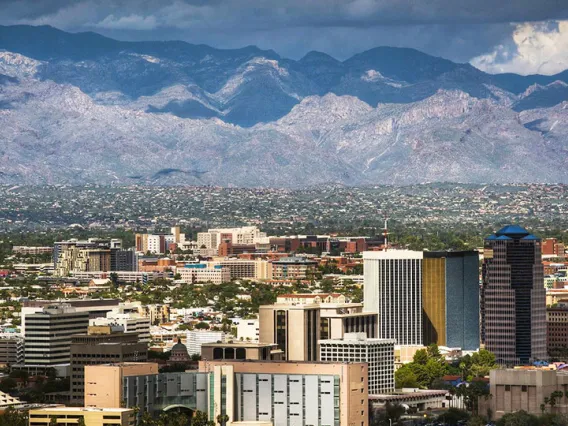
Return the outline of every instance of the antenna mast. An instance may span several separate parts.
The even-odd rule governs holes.
[[[384,251],[387,251],[388,247],[388,221],[389,219],[386,213],[385,212],[384,221],[384,227],[383,231],[384,243]]]

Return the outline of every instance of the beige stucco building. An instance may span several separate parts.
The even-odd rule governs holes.
[[[516,369],[498,369],[490,371],[490,390],[491,398],[486,402],[480,401],[480,406],[484,405],[492,410],[493,416],[497,419],[508,413],[523,410],[536,415],[541,415],[541,404],[544,404],[544,399],[549,398],[553,392],[560,391],[564,395],[555,401],[554,409],[548,405],[544,408],[549,411],[568,414],[568,399],[565,394],[568,387],[568,372],[533,368],[518,368]]]
[[[77,424],[82,418],[86,426],[109,426],[113,425],[122,426],[135,426],[135,417],[133,409],[119,408],[105,408],[105,409],[59,406],[61,407],[54,407],[35,409],[29,410],[29,426],[48,426],[52,425],[52,419],[55,418],[58,425],[70,425]]]
[[[123,400],[122,389],[123,378],[131,376],[141,376],[158,374],[158,364],[154,363],[122,363],[118,364],[98,365],[87,365],[84,367],[85,397],[85,407],[110,408],[114,408],[121,407]]]

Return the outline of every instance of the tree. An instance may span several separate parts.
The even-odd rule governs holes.
[[[219,414],[216,419],[220,426],[226,426],[226,424],[229,420],[229,416],[226,414]]]
[[[523,410],[513,413],[507,413],[497,421],[497,426],[539,426],[539,420],[535,415],[530,414]]]
[[[28,421],[27,415],[25,412],[16,410],[12,407],[8,407],[4,413],[4,414],[0,416],[0,426],[28,426]]]
[[[469,426],[485,426],[487,423],[487,421],[482,417],[478,415],[474,415],[467,421],[466,425]]]
[[[459,385],[456,389],[456,395],[462,397],[463,397],[465,403],[468,411],[473,414],[478,414],[478,401],[481,396],[489,396],[489,391],[486,384],[481,381],[474,381],[470,383],[466,383]]]
[[[454,426],[459,424],[459,422],[466,421],[471,417],[466,411],[460,410],[456,408],[449,408],[446,412],[437,417],[437,421],[443,423],[447,425]]]
[[[215,422],[213,421],[209,421],[208,414],[198,410],[196,410],[191,420],[191,425],[194,426],[215,426]]]
[[[186,426],[191,423],[189,423],[189,418],[185,414],[178,412],[167,412],[160,414],[160,421],[157,423],[161,426]]]
[[[49,426],[57,426],[57,416],[53,415],[51,416],[50,417]]]
[[[209,324],[206,324],[208,323],[202,321],[195,325],[194,329],[209,329]]]
[[[86,426],[86,424],[84,418],[85,417],[79,417],[78,421],[77,422],[77,426]]]
[[[17,383],[16,380],[10,377],[6,377],[0,381],[0,391],[7,393],[11,392],[12,391],[17,387]]]
[[[158,422],[154,419],[148,411],[145,411],[140,418],[138,422],[138,426],[158,426]]]
[[[418,379],[416,375],[412,369],[409,364],[401,366],[398,370],[395,371],[395,385],[397,389],[406,388],[414,388],[418,387]]]

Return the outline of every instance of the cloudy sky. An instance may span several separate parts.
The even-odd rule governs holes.
[[[194,43],[203,43],[222,48],[231,48],[254,44],[265,49],[273,49],[283,56],[298,59],[310,50],[324,51],[341,60],[372,47],[387,45],[414,48],[459,62],[468,62],[488,72],[505,72],[553,74],[568,68],[568,0],[158,0],[0,0],[0,24],[46,24],[70,31],[93,31],[122,40],[152,40],[179,39]]]

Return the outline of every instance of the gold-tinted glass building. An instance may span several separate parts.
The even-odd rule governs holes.
[[[434,343],[438,345],[469,350],[475,350],[479,348],[479,256],[477,251],[449,251],[445,252],[424,252],[423,261],[422,284],[423,336],[425,346]]]

